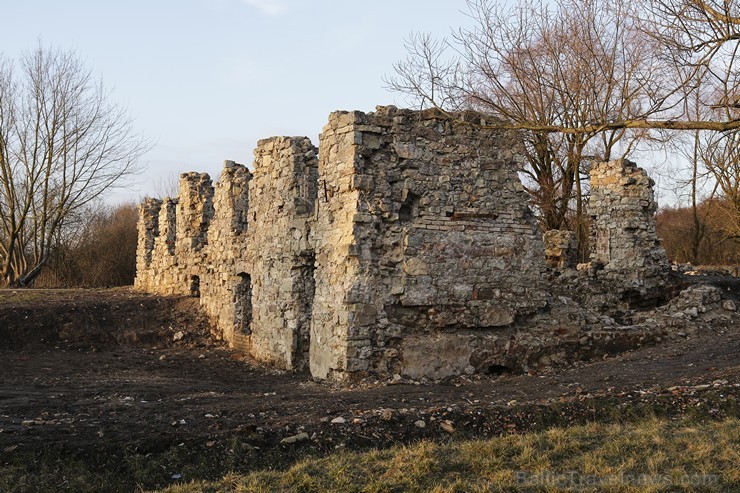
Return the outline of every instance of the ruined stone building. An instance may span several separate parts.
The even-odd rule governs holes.
[[[148,199],[140,207],[136,287],[157,294],[196,294],[226,341],[257,359],[284,369],[309,370],[314,377],[340,380],[361,375],[406,375],[416,378],[481,371],[500,363],[500,352],[513,352],[510,331],[551,308],[553,297],[548,283],[553,271],[574,267],[573,242],[566,232],[547,233],[547,250],[517,172],[516,133],[477,126],[482,116],[464,115],[453,121],[432,110],[414,111],[380,106],[375,113],[334,112],[320,137],[320,151],[306,137],[275,137],[259,141],[251,169],[227,160],[219,182],[214,184],[207,174],[183,173],[178,198]],[[655,236],[652,184],[645,172],[626,160],[596,165],[592,172],[591,199],[595,245],[591,276],[619,279],[625,291],[644,292],[659,283],[667,263]]]

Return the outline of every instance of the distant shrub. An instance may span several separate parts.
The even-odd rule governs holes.
[[[735,226],[737,219],[733,213],[733,208],[724,200],[715,199],[702,202],[698,206],[696,220],[690,207],[675,208],[664,208],[659,211],[657,218],[657,232],[670,259],[679,263],[691,262],[696,265],[727,265],[740,263],[740,237],[736,237]]]
[[[137,207],[131,203],[114,207],[105,207],[89,214],[87,221],[80,221],[79,225],[56,245],[46,268],[35,283],[36,287],[58,288],[79,287],[109,287],[133,284],[135,273],[135,263],[137,239]]]

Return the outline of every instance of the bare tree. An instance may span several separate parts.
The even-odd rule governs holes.
[[[729,132],[724,134],[713,134],[700,149],[700,157],[707,174],[713,179],[720,194],[715,212],[722,216],[721,221],[716,221],[722,224],[727,240],[740,241],[740,132]]]
[[[631,130],[627,125],[611,125],[615,122],[645,120],[666,110],[676,93],[667,82],[671,67],[655,57],[657,41],[643,33],[633,2],[626,0],[558,0],[555,4],[542,0],[527,0],[514,7],[488,0],[468,0],[468,13],[473,26],[455,31],[450,40],[435,40],[426,35],[412,35],[408,42],[409,57],[395,65],[396,76],[387,81],[392,89],[411,95],[421,106],[434,106],[446,112],[473,109],[499,118],[490,127],[520,129],[525,140],[526,165],[523,169],[533,198],[540,211],[544,229],[575,227],[583,240],[583,191],[580,185],[590,159],[608,159],[624,155],[647,132]],[[575,218],[569,214],[574,205]]]
[[[736,0],[650,0],[647,4],[650,19],[646,32],[658,40],[664,46],[663,55],[671,58],[676,66],[684,67],[684,78],[678,81],[681,85],[689,85],[698,80],[707,80],[717,88],[716,99],[708,104],[715,110],[714,121],[736,122],[740,105],[738,90],[740,86],[740,73],[738,69],[738,50],[740,46],[740,3]],[[736,125],[723,128],[703,128],[707,130],[726,130],[737,129]]]
[[[126,178],[139,171],[137,161],[148,148],[145,141],[133,131],[131,120],[123,109],[109,101],[109,95],[75,53],[39,48],[22,56],[18,67],[6,59],[0,59],[0,220],[0,286],[29,286],[40,273],[48,259],[54,244],[63,234],[65,225],[77,212],[112,188],[124,184]]]

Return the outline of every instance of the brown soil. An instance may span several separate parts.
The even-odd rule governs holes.
[[[161,298],[124,289],[105,290],[66,290],[0,291],[0,461],[6,464],[17,454],[59,451],[92,464],[111,464],[125,456],[161,453],[182,444],[196,453],[240,453],[241,463],[229,466],[238,469],[288,465],[299,456],[345,448],[379,447],[426,438],[437,440],[487,436],[599,419],[620,420],[646,412],[677,416],[700,411],[710,417],[736,413],[740,386],[740,327],[707,330],[688,337],[675,337],[661,344],[550,374],[465,378],[434,385],[377,383],[341,388],[311,381],[307,375],[286,373],[259,366],[210,339],[208,321],[197,313],[197,300],[189,298]],[[158,486],[179,475],[165,470],[150,486]],[[310,438],[291,444],[280,441],[305,431]]]

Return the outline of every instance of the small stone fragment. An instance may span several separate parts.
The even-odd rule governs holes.
[[[334,424],[344,424],[346,423],[346,419],[340,416],[331,420],[331,423]]]
[[[698,317],[699,313],[697,308],[695,307],[690,307],[683,311],[692,318],[694,318]]]
[[[310,439],[309,435],[305,432],[304,432],[299,433],[299,434],[288,437],[282,439],[280,443],[283,444],[291,444],[304,441]]]
[[[426,422],[423,420],[418,420],[414,422],[414,425],[418,428],[422,428],[422,429],[426,427]]]
[[[440,422],[440,428],[444,431],[450,434],[454,433],[455,429],[452,421],[448,420],[447,420]]]

